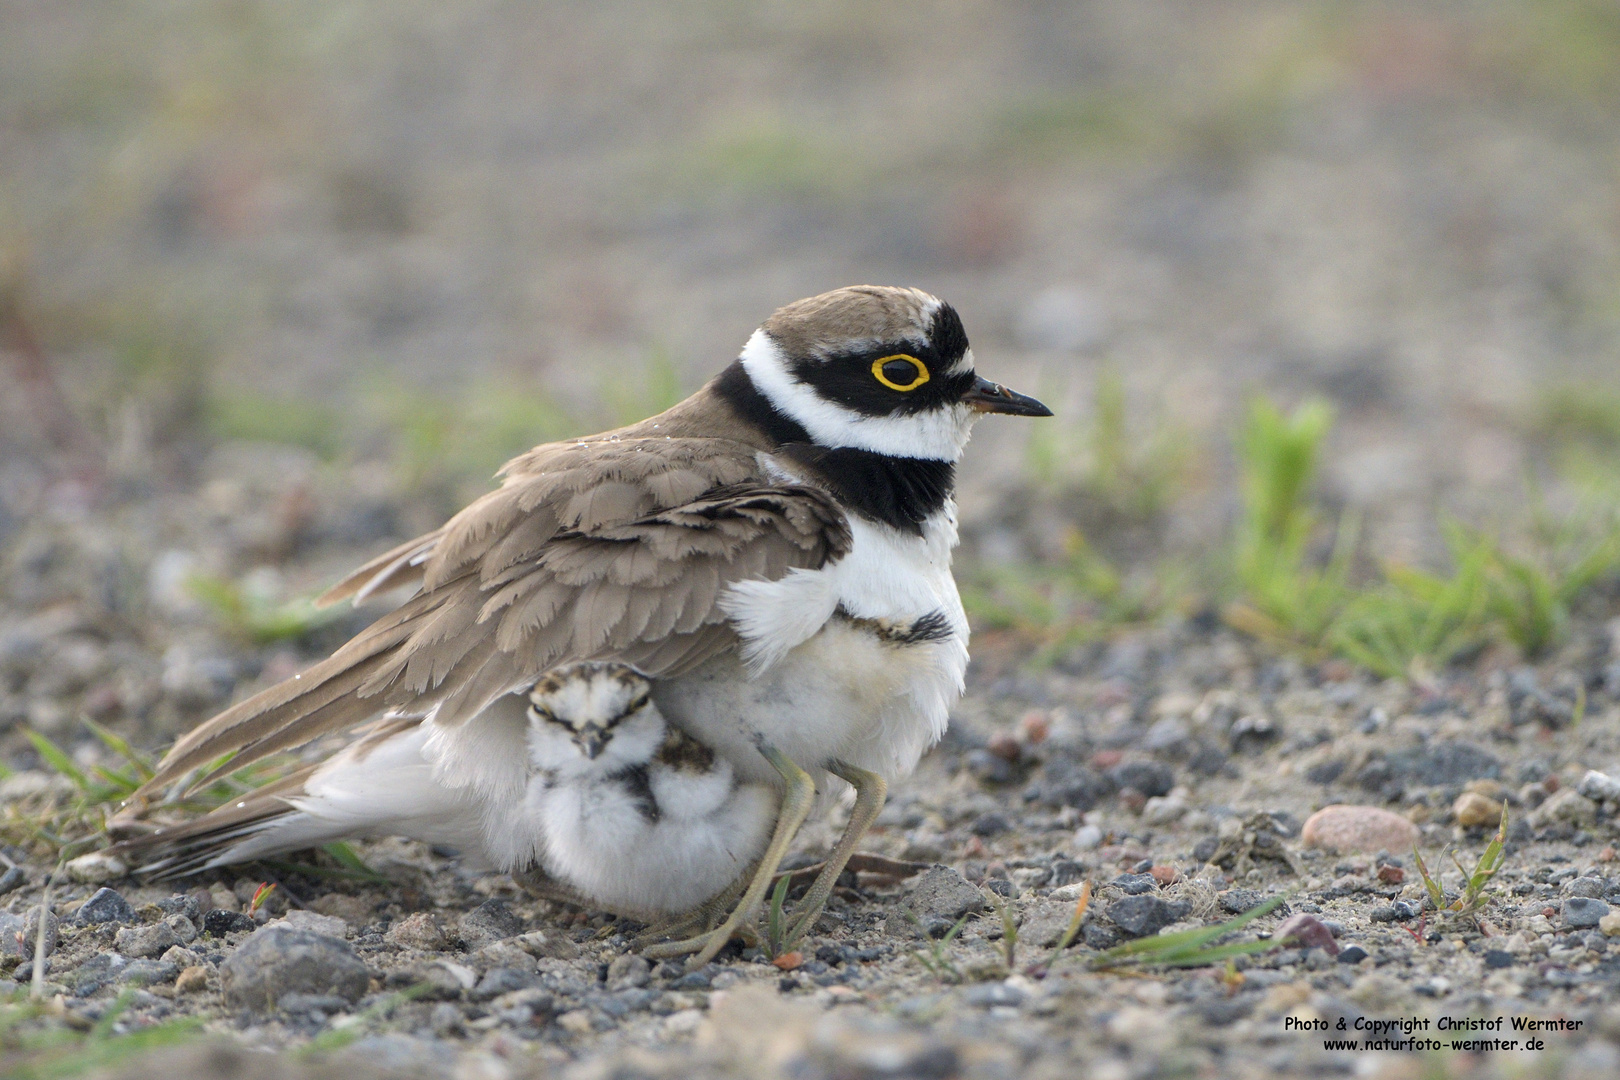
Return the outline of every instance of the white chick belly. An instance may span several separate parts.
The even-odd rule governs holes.
[[[651,822],[621,789],[560,787],[534,791],[530,811],[542,821],[546,834],[544,861],[548,872],[607,909],[629,913],[682,913],[713,897],[738,878],[763,849],[775,816],[776,794],[762,785],[743,785],[712,814],[694,818],[670,817]]]

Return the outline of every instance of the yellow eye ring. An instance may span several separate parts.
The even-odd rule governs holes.
[[[930,376],[926,365],[915,357],[904,354],[896,354],[879,358],[873,362],[871,369],[873,376],[886,387],[899,392],[911,392],[929,381]],[[909,363],[915,370],[916,378],[908,384],[897,383],[885,374],[884,367],[897,361]]]

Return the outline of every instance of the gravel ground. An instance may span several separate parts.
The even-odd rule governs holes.
[[[1120,565],[1192,562],[1227,537],[1236,501],[1228,436],[1249,392],[1327,396],[1339,410],[1320,480],[1323,506],[1360,513],[1367,554],[1421,565],[1444,557],[1436,511],[1522,523],[1527,471],[1566,509],[1547,441],[1528,437],[1557,385],[1610,385],[1618,340],[1613,33],[1602,5],[1148,4],[951,3],[854,12],[848,5],[514,5],[477,0],[214,17],[210,5],[14,5],[0,41],[1,315],[7,370],[57,372],[0,397],[0,761],[7,828],[72,799],[23,734],[29,726],[70,749],[80,768],[119,764],[78,722],[86,716],[153,752],[208,715],[322,657],[379,611],[345,612],[289,641],[263,642],[288,598],[311,594],[377,551],[434,526],[483,476],[439,461],[513,450],[492,400],[592,401],[662,358],[693,388],[780,302],[858,280],[919,283],[964,312],[982,368],[1058,408],[1057,472],[1093,470],[1085,421],[1109,371],[1125,379],[1133,440],[1183,442],[1187,460],[1166,507],[1124,528],[1095,505],[1050,506],[1007,480],[1028,462],[1023,431],[986,424],[962,471],[964,553],[985,561],[1061,559],[1072,525]],[[198,1015],[210,1037],[124,1067],[127,1077],[689,1077],[1592,1076],[1620,1074],[1620,942],[1603,931],[1620,879],[1607,777],[1620,777],[1620,597],[1583,606],[1560,653],[1531,668],[1498,649],[1416,686],[1281,658],[1194,612],[1034,666],[1028,640],[984,632],[948,740],[896,789],[866,850],[918,869],[855,875],[789,970],[735,950],[701,973],[636,962],[623,929],[405,843],[359,845],[386,885],[256,869],[161,888],[117,877],[55,886],[46,931],[53,1025],[83,1029],[130,989],[117,1031]],[[1216,922],[1281,893],[1289,905],[1242,931],[1249,938],[1310,915],[1337,935],[1214,968],[1123,973],[1092,970],[1097,951],[1133,934]],[[1448,844],[1471,866],[1507,803],[1507,861],[1477,923],[1426,913],[1403,827],[1454,891]],[[26,975],[50,848],[13,829],[0,869],[0,978]],[[1503,1025],[1465,1033],[1547,1045],[1497,1053],[1326,1050],[1326,1037],[1366,1038],[1365,1021],[1471,1017]],[[1306,822],[1331,803],[1374,807],[1403,820],[1364,852],[1309,846]],[[1097,887],[1078,944],[1046,964],[1087,880]],[[843,813],[835,806],[800,836],[804,860],[831,846]],[[219,439],[282,426],[323,452]],[[434,443],[433,406],[486,440]],[[240,911],[270,873],[281,883],[254,919]],[[1578,1022],[1574,1030],[1514,1030],[1512,1017]],[[1020,925],[1011,972],[998,905]],[[400,466],[413,422],[418,474]]]
[[[1424,1055],[1323,1049],[1342,1018],[1354,1037],[1358,1020],[1473,1016],[1570,1019],[1577,1029],[1540,1034],[1545,1050],[1440,1056],[1454,1073],[1535,1065],[1556,1076],[1613,1075],[1619,1053],[1620,925],[1620,871],[1613,848],[1620,769],[1620,625],[1583,615],[1561,653],[1534,669],[1495,652],[1422,685],[1376,681],[1336,661],[1311,667],[1259,648],[1204,613],[1080,648],[1039,668],[1016,636],[984,634],[947,739],[895,792],[864,849],[895,862],[848,877],[794,963],[736,947],[697,973],[635,957],[627,925],[532,898],[503,875],[470,876],[446,855],[397,840],[357,846],[382,883],[247,868],[170,886],[142,884],[92,862],[51,893],[55,940],[43,976],[66,1024],[86,1026],[134,987],[120,1031],[184,1015],[235,1041],[183,1048],[171,1070],[207,1068],[216,1075],[299,1075],[326,1067],[307,1057],[243,1057],[234,1047],[328,1046],[358,1036],[337,1058],[386,1075],[749,1076],[1093,1076],[1403,1074]],[[290,645],[251,646],[175,586],[178,562],[265,544],[292,551],[280,590],[304,591],[380,543],[352,521],[398,518],[387,496],[357,510],[354,476],[303,477],[287,457],[226,445],[210,458],[194,491],[32,520],[8,555],[1,651],[11,723],[0,803],[22,815],[69,796],[69,783],[45,770],[17,730],[25,719],[72,748],[81,767],[117,762],[73,730],[76,716],[93,715],[153,749],[190,723],[328,649],[368,614],[358,613]],[[1409,847],[1389,840],[1343,854],[1310,845],[1309,816],[1326,804],[1353,804],[1393,812],[1452,892],[1461,877],[1440,852],[1450,844],[1468,865],[1485,847],[1503,801],[1510,817],[1506,863],[1477,921],[1427,912]],[[1285,947],[1221,967],[1104,973],[1092,969],[1097,951],[1139,935],[1217,923],[1281,893],[1288,905],[1254,921],[1239,937],[1271,934],[1289,915],[1315,915],[1337,939],[1326,947]],[[18,870],[0,879],[4,968],[26,983],[49,857],[28,845],[3,849]],[[845,810],[837,805],[807,828],[797,847],[804,863],[831,846]],[[1086,880],[1097,887],[1076,945],[1049,964]],[[243,911],[267,875],[281,883],[253,917]],[[1001,906],[1020,927],[1009,971]],[[395,993],[425,983],[426,996],[400,1003]],[[970,916],[954,940],[938,941],[962,914]]]

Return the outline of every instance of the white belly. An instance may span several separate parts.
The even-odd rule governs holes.
[[[777,774],[756,750],[762,738],[806,769],[817,770],[835,758],[895,780],[909,773],[945,730],[950,708],[959,694],[967,656],[963,639],[897,646],[846,620],[833,620],[765,672],[752,678],[737,655],[722,656],[689,675],[655,684],[654,695],[664,716],[732,762],[743,780],[778,782]]]
[[[852,548],[845,557],[816,571],[796,570],[775,582],[751,581],[734,587],[722,602],[744,641],[743,656],[722,656],[689,675],[655,684],[654,695],[666,717],[732,761],[744,779],[778,781],[756,748],[762,738],[803,767],[816,771],[835,757],[895,780],[907,774],[945,730],[950,708],[962,692],[967,660],[968,627],[950,567],[956,536],[954,505],[948,504],[917,536],[852,517]],[[904,644],[872,631],[875,623],[902,630],[930,617],[947,633],[943,639]]]
[[[672,913],[691,910],[734,882],[762,851],[776,814],[777,800],[770,787],[746,784],[735,788],[709,812],[693,816],[666,816],[650,822],[619,787],[566,785],[548,789],[538,780],[531,788],[526,813],[542,822],[546,837],[544,860],[548,872],[609,910],[630,914]]]

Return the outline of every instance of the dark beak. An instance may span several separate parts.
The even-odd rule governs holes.
[[[579,736],[576,740],[582,751],[588,760],[595,760],[603,750],[611,738],[598,733],[592,732]]]
[[[962,396],[961,401],[979,412],[1035,417],[1048,417],[1053,415],[1051,410],[1035,398],[1021,394],[979,376],[973,386]]]

